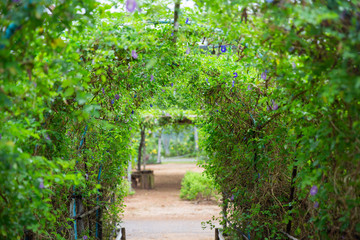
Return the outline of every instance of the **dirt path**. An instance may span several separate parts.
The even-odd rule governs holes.
[[[148,169],[154,170],[155,180],[155,189],[151,190],[145,190],[137,189],[135,194],[126,198],[125,202],[124,223],[126,230],[127,239],[132,240],[160,239],[177,240],[210,240],[214,239],[214,230],[210,230],[209,224],[204,231],[200,222],[211,220],[214,215],[218,216],[220,209],[215,203],[202,202],[198,203],[182,200],[179,198],[181,181],[186,171],[193,171],[200,172],[203,170],[194,164],[168,163],[170,164],[154,165],[147,166]]]

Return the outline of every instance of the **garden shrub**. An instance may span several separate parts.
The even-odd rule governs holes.
[[[187,171],[181,183],[182,187],[181,188],[180,197],[184,199],[193,200],[197,200],[204,199],[209,200],[213,197],[215,196],[214,183],[212,179],[201,173]]]

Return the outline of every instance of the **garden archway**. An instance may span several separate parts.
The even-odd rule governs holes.
[[[204,146],[209,156],[206,169],[216,180],[219,190],[227,193],[228,215],[222,221],[231,223],[227,232],[245,238],[282,238],[284,234],[298,237],[358,239],[359,235],[359,216],[351,213],[359,212],[359,166],[359,92],[358,88],[359,58],[355,53],[359,52],[359,6],[354,2],[291,1],[242,1],[200,0],[194,9],[180,8],[180,2],[175,2],[174,12],[167,10],[166,4],[158,2],[127,0],[127,11],[111,12],[112,4],[100,4],[95,0],[84,1],[78,0],[51,2],[43,0],[30,1],[4,1],[0,3],[1,28],[0,51],[0,119],[0,174],[0,237],[7,238],[45,236],[49,238],[78,239],[82,237],[100,238],[113,236],[114,224],[119,221],[117,208],[99,209],[106,204],[110,206],[120,205],[126,192],[118,175],[124,175],[130,150],[131,137],[140,121],[139,117],[132,118],[133,111],[175,108],[198,110],[207,136]],[[162,24],[150,29],[147,23],[163,19],[174,18],[173,24]],[[211,54],[200,50],[198,43],[210,45]]]

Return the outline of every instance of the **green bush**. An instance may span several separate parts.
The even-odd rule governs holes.
[[[206,176],[200,173],[188,171],[185,175],[182,181],[181,186],[182,184],[180,195],[181,198],[191,200],[200,199],[204,199],[210,200],[210,198],[215,196],[216,194],[214,188],[214,181]]]

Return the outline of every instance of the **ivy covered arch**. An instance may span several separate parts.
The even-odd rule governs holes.
[[[111,237],[119,219],[118,212],[125,193],[125,182],[118,176],[124,173],[131,150],[131,136],[141,121],[140,112],[152,109],[170,109],[193,110],[200,116],[206,139],[202,146],[207,150],[209,161],[204,165],[207,173],[216,179],[217,187],[224,195],[224,216],[222,220],[229,233],[240,238],[271,239],[289,237],[321,239],[359,239],[359,209],[359,80],[359,3],[351,1],[243,1],[197,0],[195,8],[183,8],[180,1],[172,2],[174,11],[168,9],[165,1],[130,0],[113,3],[124,11],[111,12],[112,4],[100,4],[94,0],[85,1],[9,0],[0,2],[0,43],[0,160],[0,236],[9,239],[29,238],[68,239]],[[147,27],[160,19],[175,19],[169,24],[158,24],[153,28]],[[103,204],[108,204],[108,210],[100,211]]]

